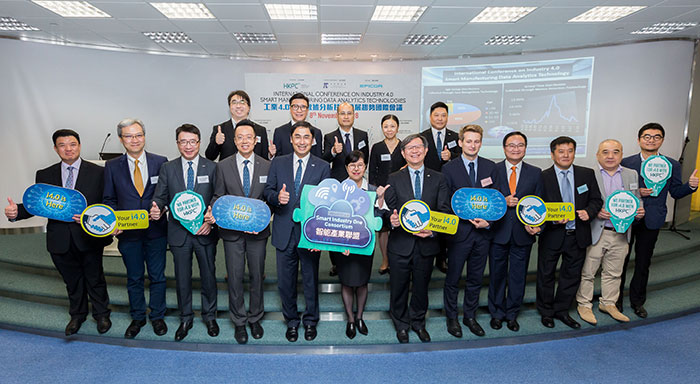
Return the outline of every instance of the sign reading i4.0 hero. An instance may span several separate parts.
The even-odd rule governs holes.
[[[317,186],[305,185],[302,191],[300,203],[300,208],[294,209],[293,220],[302,223],[302,234],[299,245],[300,248],[315,249],[342,252],[348,249],[355,254],[370,255],[374,251],[375,237],[374,232],[382,228],[382,218],[375,217],[373,208],[377,193],[362,190],[352,180],[346,180],[342,183],[332,179],[325,179]]]

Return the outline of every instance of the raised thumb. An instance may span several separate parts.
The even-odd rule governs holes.
[[[218,129],[218,133],[221,134],[222,133],[221,128],[221,126],[218,126],[217,129]]]
[[[286,192],[286,184],[283,184],[283,186],[281,190],[281,192]]]

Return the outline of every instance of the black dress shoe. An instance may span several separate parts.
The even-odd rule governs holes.
[[[462,332],[461,327],[457,319],[452,319],[448,318],[446,321],[447,325],[447,329],[448,333],[455,337],[460,338],[463,336]]]
[[[354,322],[347,322],[346,329],[346,335],[349,339],[353,339],[356,335],[356,327]]]
[[[513,320],[507,320],[507,328],[514,332],[518,332],[520,328],[519,324],[516,319],[511,319]]]
[[[259,322],[255,322],[249,324],[251,330],[251,334],[254,339],[259,339],[263,337],[264,332],[263,328]]]
[[[502,324],[503,320],[501,319],[491,318],[490,323],[490,327],[495,330],[498,330],[502,328]]]
[[[400,343],[407,343],[409,342],[409,338],[408,331],[406,330],[398,330],[396,334],[397,338]]]
[[[139,333],[142,327],[146,324],[146,319],[141,319],[143,320],[133,320],[127,328],[125,332],[124,337],[127,339],[132,339],[136,337]]]
[[[414,329],[413,332],[415,332],[420,340],[421,341],[425,343],[429,343],[430,341],[430,335],[424,326],[423,328],[419,329]]]
[[[566,325],[573,329],[579,329],[580,325],[577,321],[572,318],[567,314],[563,315],[555,315],[555,318],[561,321]]]
[[[107,332],[108,332],[112,325],[112,323],[109,317],[108,316],[104,316],[97,319],[97,330],[99,334],[103,334]]]
[[[86,319],[82,319],[72,318],[67,325],[65,329],[65,335],[68,336],[75,334],[78,332],[82,324],[85,320]]]
[[[316,325],[308,325],[306,326],[305,327],[305,332],[304,337],[306,341],[311,341],[315,339],[317,335]]]
[[[175,336],[175,341],[180,341],[184,339],[188,334],[188,331],[192,328],[193,324],[194,323],[190,320],[191,321],[181,322],[180,325],[176,331]]]
[[[466,316],[463,320],[463,324],[468,327],[471,332],[475,335],[480,337],[485,335],[485,331],[483,329],[478,323],[475,318],[466,318]]]
[[[355,324],[356,322],[356,327],[358,332],[363,335],[368,335],[368,329],[364,321],[360,318],[361,319],[356,319]]]
[[[447,265],[445,261],[443,260],[440,262],[436,263],[436,267],[443,273],[447,273]]]
[[[552,317],[546,316],[542,316],[541,321],[542,325],[543,325],[548,328],[554,328],[555,325]]]
[[[644,307],[640,305],[641,306],[633,306],[634,314],[641,318],[647,318],[648,314],[648,313]]]
[[[215,319],[213,319],[205,322],[207,328],[207,332],[209,336],[214,337],[218,336],[220,331],[219,327]]]
[[[285,335],[288,341],[291,342],[296,342],[298,338],[298,328],[296,327],[288,327]]]
[[[337,269],[335,265],[332,265],[329,271],[329,276],[331,276],[332,277],[337,275]]]
[[[241,326],[235,326],[235,332],[234,337],[238,344],[246,344],[248,340],[248,336],[247,331],[245,325]]]
[[[388,267],[384,269],[381,269],[381,267],[378,271],[380,275],[384,275],[385,274],[390,273],[390,268]]]
[[[151,321],[154,332],[157,336],[162,336],[166,334],[168,330],[165,321],[162,319],[156,319]]]

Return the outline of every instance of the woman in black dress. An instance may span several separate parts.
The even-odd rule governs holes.
[[[357,332],[367,336],[368,330],[362,317],[368,294],[368,284],[371,273],[373,255],[361,255],[351,254],[348,249],[341,253],[334,253],[333,257],[336,261],[338,276],[342,286],[342,297],[347,317],[346,336],[351,339],[355,337]],[[384,207],[384,187],[376,187],[368,183],[364,176],[366,169],[366,160],[363,152],[356,150],[348,155],[345,160],[345,166],[350,180],[356,183],[359,188],[370,191],[376,191],[377,197],[374,207]],[[353,314],[353,303],[356,295],[357,314]],[[376,216],[382,215],[379,208],[374,208]]]
[[[389,174],[398,171],[406,164],[399,148],[399,144],[400,140],[396,136],[399,129],[399,120],[397,116],[390,114],[386,114],[381,120],[381,126],[385,139],[374,144],[371,148],[369,166],[369,183],[376,186],[386,186]],[[389,272],[389,267],[387,250],[388,236],[388,230],[385,229],[378,234],[378,241],[383,258],[379,271],[382,275]]]

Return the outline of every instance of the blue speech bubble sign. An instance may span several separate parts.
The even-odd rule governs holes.
[[[225,229],[247,232],[261,232],[269,225],[271,213],[267,204],[260,200],[240,196],[226,195],[217,199],[212,207],[212,213],[218,226]]]
[[[73,222],[73,216],[82,214],[87,206],[87,202],[85,198],[79,191],[47,184],[38,183],[31,186],[25,190],[22,201],[25,209],[30,214],[64,222]]]
[[[460,219],[469,220],[478,218],[489,221],[495,221],[500,219],[505,215],[507,208],[507,204],[505,198],[501,192],[495,189],[487,188],[459,188],[453,195],[451,201],[452,208],[454,212]]]

